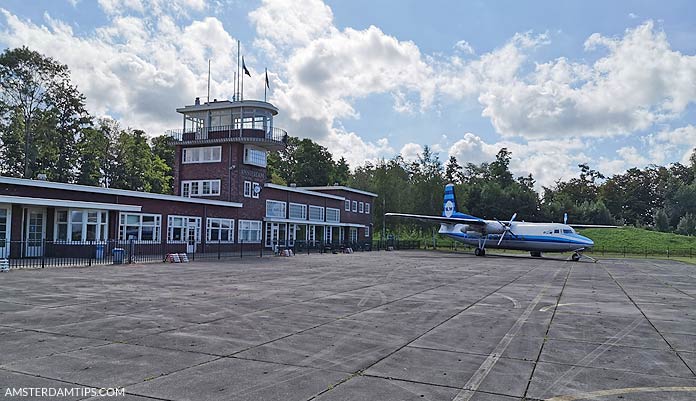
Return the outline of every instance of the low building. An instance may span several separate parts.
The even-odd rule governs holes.
[[[372,238],[372,213],[375,194],[343,186],[306,187],[282,186],[266,182],[266,154],[284,148],[288,133],[273,126],[273,117],[279,112],[271,103],[257,101],[217,101],[200,103],[197,98],[195,104],[176,110],[183,115],[183,128],[169,132],[176,149],[174,172],[174,194],[170,195],[24,179],[0,177],[0,258],[19,258],[94,252],[94,244],[110,244],[103,252],[123,242],[143,246],[158,244],[168,252],[206,252],[211,249],[234,252],[241,247],[248,249],[291,247],[300,242],[306,245],[370,242]]]

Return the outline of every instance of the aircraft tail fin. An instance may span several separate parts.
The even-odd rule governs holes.
[[[443,209],[442,216],[447,217],[453,217],[473,219],[478,219],[477,217],[466,214],[459,212],[454,188],[454,184],[450,184],[445,185],[443,204]]]

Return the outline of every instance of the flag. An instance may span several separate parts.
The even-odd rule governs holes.
[[[243,73],[251,77],[250,73],[246,66],[245,67],[244,59],[242,56],[242,63]]]
[[[266,68],[265,75],[265,83],[267,88],[270,89],[269,79],[268,76],[267,70]]]

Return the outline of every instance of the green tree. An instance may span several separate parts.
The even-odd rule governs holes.
[[[447,183],[460,183],[462,180],[463,171],[457,160],[455,156],[450,156],[450,157],[445,167],[445,173],[444,178]]]
[[[88,128],[82,131],[82,135],[77,144],[78,164],[77,183],[82,185],[103,186],[107,184],[106,172],[105,169],[109,161],[109,147],[110,149],[109,137],[101,130],[97,128]]]
[[[692,235],[696,234],[696,216],[691,213],[687,213],[680,219],[676,229],[677,233],[684,235]]]
[[[345,158],[341,157],[335,164],[332,169],[332,173],[330,179],[331,184],[337,183],[340,185],[347,185],[350,177],[350,168]]]
[[[654,226],[656,230],[662,232],[666,232],[670,230],[669,222],[668,221],[668,217],[665,211],[661,208],[656,210],[654,214]]]
[[[81,129],[88,121],[88,116],[84,108],[84,98],[70,82],[69,70],[66,66],[25,47],[13,49],[6,49],[0,56],[0,110],[4,112],[2,120],[15,123],[4,124],[1,138],[3,145],[16,150],[21,148],[22,170],[22,177],[29,178],[40,172],[46,173],[50,179],[61,181],[71,181],[74,173],[75,153],[75,139]],[[23,130],[21,142],[18,132],[10,132],[9,128]],[[21,125],[17,123],[15,113],[21,116]]]

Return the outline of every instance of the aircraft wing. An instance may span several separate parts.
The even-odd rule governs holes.
[[[599,225],[579,224],[567,224],[570,226],[574,228],[581,228],[579,229],[586,228],[622,228],[622,226],[608,225]]]
[[[487,222],[480,220],[476,219],[472,219],[449,217],[436,216],[420,215],[411,214],[391,213],[385,213],[385,216],[399,217],[418,220],[426,222],[436,222],[450,224],[463,224],[479,226],[485,226]]]

